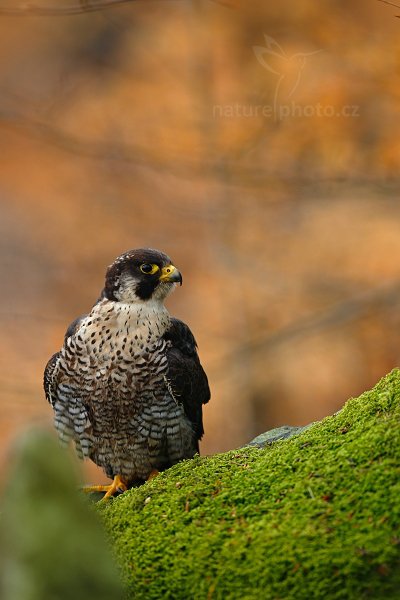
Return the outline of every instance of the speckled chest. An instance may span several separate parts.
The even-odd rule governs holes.
[[[92,404],[106,403],[112,400],[114,405],[128,403],[133,399],[137,402],[155,395],[165,393],[165,382],[168,368],[166,351],[168,344],[162,337],[170,323],[169,313],[161,303],[153,302],[128,304],[103,300],[94,307],[91,312],[82,322],[73,336],[67,338],[61,353],[62,369],[70,386],[76,386],[79,397]]]

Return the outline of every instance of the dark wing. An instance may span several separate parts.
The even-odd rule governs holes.
[[[43,382],[46,399],[54,408],[54,404],[56,395],[56,387],[54,384],[54,380],[53,375],[56,368],[59,356],[59,352],[53,355],[48,362],[45,368]]]
[[[182,402],[186,416],[192,424],[197,441],[201,438],[204,432],[202,417],[202,405],[208,402],[210,398],[210,391],[207,377],[201,365],[197,352],[197,345],[194,337],[188,326],[180,320],[172,318],[170,327],[163,337],[170,341],[171,345],[167,352],[169,370],[168,377],[173,391],[178,401]]]
[[[69,326],[66,332],[64,337],[64,341],[69,337],[71,337],[77,330],[82,321],[89,315],[85,314],[76,318]]]
[[[44,373],[44,390],[47,399],[54,409],[55,419],[55,425],[61,441],[67,443],[73,438],[79,458],[89,456],[90,451],[88,442],[84,435],[91,426],[89,420],[87,411],[80,398],[76,396],[76,388],[69,386],[65,380],[61,392],[59,383],[60,379],[60,373],[65,372],[65,368],[60,365],[60,351],[51,357],[46,366]],[[64,343],[70,337],[75,334],[86,315],[83,315],[74,320],[68,328],[65,334]]]
[[[59,352],[53,355],[48,362],[45,368],[44,375],[43,384],[46,398],[50,404],[54,407],[55,400],[57,391],[57,385],[55,379],[55,373],[59,356]],[[81,322],[87,315],[82,315],[73,321],[68,328],[64,336],[64,340],[71,336],[75,333]]]

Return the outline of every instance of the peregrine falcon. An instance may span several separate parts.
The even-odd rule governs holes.
[[[118,491],[126,491],[134,482],[142,481],[184,459],[193,457],[199,450],[199,441],[203,434],[202,405],[208,402],[210,395],[207,377],[198,358],[196,341],[188,326],[180,320],[171,317],[164,305],[164,300],[177,284],[182,284],[182,276],[166,254],[153,249],[135,249],[122,254],[107,269],[104,289],[89,314],[77,318],[68,328],[61,350],[49,360],[44,373],[44,386],[46,397],[54,409],[56,429],[62,442],[73,441],[80,458],[89,458],[102,468],[113,483],[108,486],[92,486],[89,491],[104,491],[106,499]]]

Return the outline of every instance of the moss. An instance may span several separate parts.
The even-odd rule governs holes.
[[[264,449],[248,447],[207,458],[198,458],[180,463],[141,487],[129,491],[99,509],[113,543],[131,598],[212,599],[321,599],[400,598],[400,370],[394,370],[371,391],[349,401],[337,415],[327,418],[291,439],[277,442]]]

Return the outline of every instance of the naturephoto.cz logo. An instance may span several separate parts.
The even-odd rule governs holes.
[[[253,51],[257,60],[262,67],[275,78],[275,84],[272,102],[268,104],[249,104],[238,102],[222,105],[213,105],[213,117],[232,118],[257,118],[261,117],[272,118],[277,121],[291,117],[359,117],[359,105],[344,105],[339,107],[331,105],[327,105],[320,102],[307,104],[301,104],[295,101],[295,93],[301,82],[304,69],[308,66],[309,58],[323,51],[321,49],[308,52],[299,52],[289,55],[271,36],[264,34],[265,46],[253,46]]]

